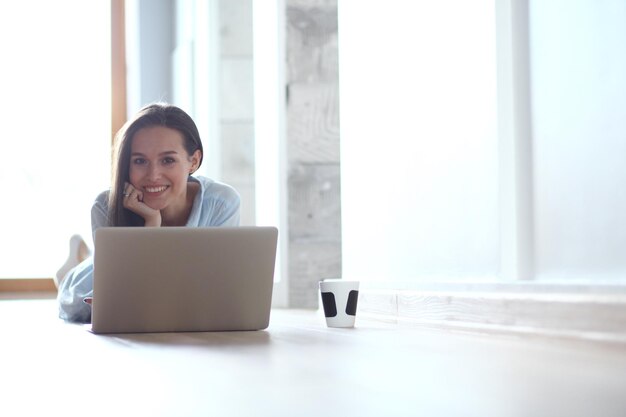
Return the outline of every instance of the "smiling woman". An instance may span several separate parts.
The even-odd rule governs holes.
[[[5,159],[0,166],[0,179],[5,197],[0,206],[0,260],[0,278],[51,278],[67,257],[68,243],[71,236],[78,233],[91,240],[89,209],[99,191],[107,186],[110,161],[111,86],[110,77],[110,2],[85,2],[78,0],[61,0],[53,2],[40,0],[25,2],[8,2],[0,4],[0,45],[3,65],[0,69],[0,91],[4,92],[0,108],[3,124],[1,143]]]
[[[196,124],[186,112],[175,106],[164,103],[154,103],[144,107],[126,123],[116,136],[116,148],[111,186],[99,195],[91,210],[93,234],[100,227],[142,226],[149,227],[174,226],[200,227],[238,226],[240,215],[240,198],[238,192],[230,186],[202,176],[192,176],[202,161],[202,144]],[[91,308],[82,302],[93,296],[93,280],[94,260],[90,256],[66,274],[59,286],[58,300],[60,317],[66,320],[88,322],[91,317]]]

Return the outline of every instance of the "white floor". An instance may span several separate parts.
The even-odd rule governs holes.
[[[479,336],[403,327],[359,319],[354,329],[328,329],[320,311],[273,310],[269,330],[256,332],[140,334],[101,336],[90,333],[87,326],[66,324],[56,318],[55,300],[0,301],[1,366],[0,371],[0,415],[15,416],[57,415],[76,416],[307,416],[551,416],[626,416],[626,349],[622,346],[544,339],[521,339],[497,336]]]

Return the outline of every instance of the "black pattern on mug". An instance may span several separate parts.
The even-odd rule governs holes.
[[[356,290],[351,290],[349,293],[345,312],[349,315],[356,316],[358,297],[358,293],[360,293]]]
[[[331,292],[322,292],[321,294],[324,311],[326,317],[333,317],[337,316],[337,309],[334,294]]]

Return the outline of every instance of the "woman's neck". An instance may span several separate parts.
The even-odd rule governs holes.
[[[187,224],[191,211],[195,197],[199,188],[198,184],[191,182],[187,183],[187,189],[184,201],[182,204],[172,207],[168,207],[161,211],[161,226],[165,227],[180,226],[184,226]]]

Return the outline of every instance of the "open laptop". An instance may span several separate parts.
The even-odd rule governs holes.
[[[114,227],[97,229],[95,233],[94,276],[94,289],[92,305],[92,332],[100,333],[168,332],[258,330],[268,327],[269,323],[278,230],[273,227],[250,227],[185,228],[181,227],[147,228],[143,227]]]

